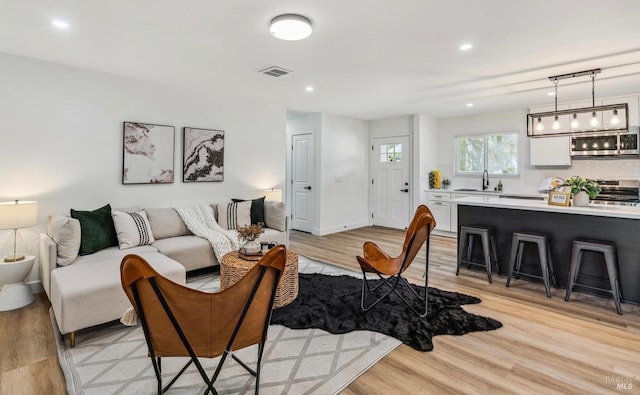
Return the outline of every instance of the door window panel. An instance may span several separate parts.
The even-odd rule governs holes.
[[[381,144],[379,147],[379,163],[398,163],[402,161],[402,144]]]

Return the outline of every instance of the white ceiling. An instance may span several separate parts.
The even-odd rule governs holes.
[[[362,119],[375,119],[417,113],[443,117],[525,108],[531,105],[552,104],[554,99],[546,94],[554,89],[547,76],[598,68],[604,70],[596,77],[596,98],[640,92],[640,0],[342,0],[116,0],[98,1],[76,0],[0,0],[0,51],[136,78],[204,90],[220,95],[271,102],[292,110],[322,112]],[[267,29],[270,20],[281,13],[299,13],[313,20],[314,32],[307,40],[289,42],[273,38]],[[592,96],[589,76],[559,81],[559,101],[588,99]],[[294,72],[279,79],[258,74],[259,70],[276,65]],[[50,26],[53,18],[65,19],[72,26],[65,32]],[[458,46],[467,41],[475,46],[469,52],[458,51]],[[312,94],[303,89],[308,83],[316,88]],[[473,108],[466,108],[466,102],[474,102]]]

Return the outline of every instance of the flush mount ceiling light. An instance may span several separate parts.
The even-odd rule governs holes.
[[[67,29],[70,27],[69,23],[66,22],[62,20],[52,20],[51,23],[53,26],[59,29]]]
[[[311,35],[312,31],[311,21],[307,18],[301,15],[295,14],[286,14],[277,16],[271,20],[270,29],[271,34],[277,38],[284,40],[293,41],[305,39]]]
[[[609,132],[624,131],[628,130],[628,103],[595,106],[595,77],[602,69],[593,69],[584,71],[548,77],[554,84],[555,110],[547,112],[530,114],[527,115],[527,137],[545,137],[574,134],[580,134],[605,131]],[[557,89],[559,80],[589,75],[591,79],[592,91],[592,106],[566,110],[557,110]]]
[[[465,43],[459,46],[459,50],[464,51],[465,51],[469,50],[473,48],[473,45],[469,43]]]

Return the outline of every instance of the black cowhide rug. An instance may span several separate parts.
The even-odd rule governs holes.
[[[367,330],[387,334],[420,351],[429,351],[433,349],[432,337],[438,335],[462,335],[469,332],[494,330],[503,326],[500,322],[490,318],[472,314],[463,310],[461,305],[481,303],[479,298],[454,292],[449,292],[429,287],[428,315],[423,318],[419,317],[394,293],[367,312],[363,312],[360,307],[361,279],[349,276],[331,276],[319,274],[300,274],[298,297],[290,304],[273,311],[271,323],[282,325],[292,329],[318,328],[336,334],[340,334],[358,330]],[[414,295],[403,285],[399,285],[398,289],[407,300],[416,300]],[[412,285],[421,295],[424,291],[424,287]],[[382,285],[376,292],[381,291],[387,287]],[[417,309],[424,310],[424,304]],[[373,293],[368,297],[375,297]]]

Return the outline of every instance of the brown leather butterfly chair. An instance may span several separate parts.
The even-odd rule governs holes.
[[[391,257],[372,242],[365,242],[363,246],[364,257],[356,256],[363,273],[361,301],[361,307],[363,311],[368,311],[392,293],[397,295],[417,314],[421,317],[426,317],[428,310],[428,271],[429,239],[432,231],[436,225],[435,218],[427,206],[421,204],[417,209],[407,231],[401,254],[396,257]],[[402,274],[411,264],[421,248],[426,242],[425,285],[424,295],[420,295],[407,281]],[[396,290],[399,284],[405,284],[419,300],[424,302],[424,311],[418,309],[400,293]],[[388,290],[368,305],[366,305],[366,296],[383,285],[388,287]],[[366,277],[367,273],[374,273],[383,281],[372,287]]]
[[[286,251],[284,246],[275,246],[236,284],[218,293],[210,293],[192,289],[173,282],[159,274],[139,255],[126,255],[121,262],[121,279],[123,288],[141,320],[150,356],[158,382],[158,394],[167,391],[184,371],[194,362],[207,387],[206,393],[217,393],[213,385],[226,358],[229,354],[256,378],[255,394],[259,391],[260,366],[277,285],[286,262]],[[190,357],[189,361],[166,387],[162,388],[161,357]],[[231,352],[258,343],[257,369],[253,370]],[[223,355],[213,375],[210,380],[197,357],[213,358]]]

